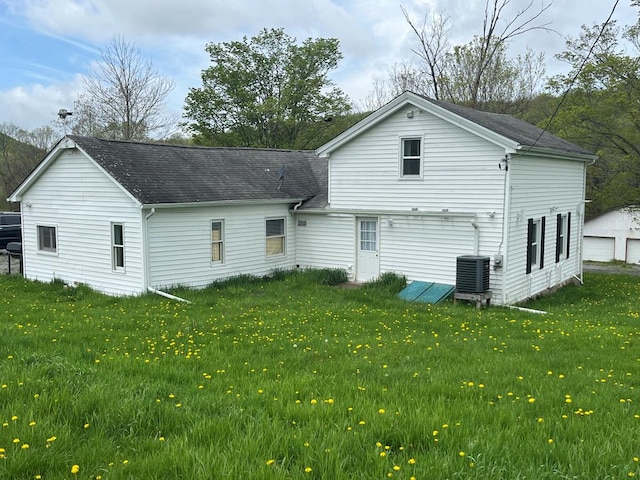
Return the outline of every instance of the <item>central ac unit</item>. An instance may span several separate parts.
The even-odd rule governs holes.
[[[463,255],[456,258],[456,291],[462,293],[485,293],[489,288],[490,266],[490,257],[485,256],[467,255]]]

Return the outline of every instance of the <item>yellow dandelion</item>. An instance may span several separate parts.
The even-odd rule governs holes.
[[[460,457],[465,457],[466,453],[464,451],[460,451],[459,454]]]
[[[378,410],[379,415],[380,414],[385,414],[385,409],[381,408]]]
[[[394,471],[398,471],[402,468],[398,465],[394,465],[393,468]]]
[[[270,459],[266,461],[266,465],[269,466],[273,465],[275,462],[275,460],[274,459]]]
[[[315,405],[319,402],[315,399],[312,399],[310,403],[313,405]]]
[[[75,474],[79,473],[80,469],[79,465],[75,464],[71,467],[71,473],[75,475]]]
[[[22,445],[21,448],[22,449],[27,449],[29,448],[29,444],[26,444],[26,443]]]
[[[311,467],[307,467],[304,469],[305,473],[308,473],[312,472],[312,468]]]

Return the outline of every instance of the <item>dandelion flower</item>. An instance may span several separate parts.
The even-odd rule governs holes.
[[[385,409],[381,408],[378,410],[379,415],[380,414],[385,414]]]
[[[466,455],[464,451],[460,451],[459,454],[460,457],[465,457],[465,455]]]
[[[275,462],[275,460],[274,459],[270,459],[266,461],[266,465],[269,466],[273,465]]]
[[[75,474],[79,473],[80,469],[79,465],[75,464],[71,467],[71,473],[75,475]]]
[[[306,472],[304,473],[308,473],[312,472],[312,468],[310,467],[306,467],[304,471]]]

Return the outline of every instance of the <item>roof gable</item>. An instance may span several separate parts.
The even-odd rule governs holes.
[[[312,151],[303,151],[242,148],[201,147],[108,140],[70,135],[59,143],[67,149],[72,146],[81,150],[141,204],[148,205],[223,202],[264,201],[292,202],[310,198],[321,193],[316,175],[326,172],[326,161],[318,158]]]
[[[580,147],[553,135],[529,123],[509,115],[484,112],[457,105],[435,100],[406,91],[347,130],[315,151],[320,156],[329,156],[331,152],[403,108],[412,107],[426,111],[450,123],[455,124],[479,136],[513,151],[524,150],[530,150],[583,157],[590,160],[596,158],[592,153]]]

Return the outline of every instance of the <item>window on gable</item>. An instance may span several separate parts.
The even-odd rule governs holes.
[[[403,138],[401,141],[401,177],[420,177],[422,174],[422,157],[421,138]]]
[[[124,234],[124,227],[122,223],[112,223],[112,266],[113,270],[123,270],[125,267],[125,257]]]
[[[214,220],[211,224],[212,257],[211,258],[212,262],[223,263],[224,253],[224,239],[223,220]]]
[[[558,214],[557,217],[556,242],[556,263],[562,260],[569,258],[570,244],[570,226],[571,214],[570,212],[566,214]]]
[[[57,253],[57,228],[54,226],[49,226],[37,225],[38,243],[38,250],[44,252]]]
[[[266,256],[279,255],[283,255],[285,251],[285,221],[283,217],[278,219],[266,219]]]
[[[529,219],[528,222],[527,247],[527,254],[526,273],[530,273],[535,269],[542,269],[544,266],[544,248],[545,228],[546,218],[543,217],[539,219]]]

